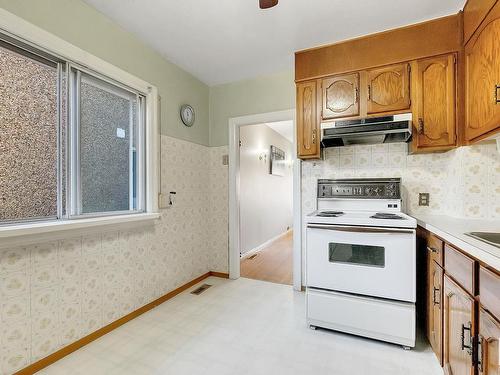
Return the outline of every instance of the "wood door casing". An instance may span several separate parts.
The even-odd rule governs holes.
[[[413,115],[415,131],[413,139],[415,151],[432,147],[442,150],[446,148],[452,148],[456,146],[456,71],[455,67],[456,57],[453,53],[446,56],[435,57],[418,61],[414,63],[415,68],[413,89],[414,89]]]
[[[465,48],[466,100],[466,120],[465,135],[467,140],[472,141],[491,134],[500,129],[500,10],[500,1],[495,6]]]
[[[443,360],[442,355],[442,322],[443,318],[442,313],[442,298],[443,292],[442,288],[443,278],[443,270],[432,258],[430,251],[428,249],[427,261],[428,265],[427,278],[428,276],[427,285],[427,336],[433,350],[441,365]]]
[[[355,116],[359,115],[359,73],[353,73],[351,74],[340,75],[325,79],[323,79],[321,84],[322,90],[322,119],[330,119],[342,117]]]
[[[409,81],[410,65],[405,63],[374,69],[368,70],[368,98],[367,113],[369,114],[396,111],[410,108],[410,94]]]
[[[319,120],[317,116],[317,86],[316,81],[310,81],[297,84],[297,116],[296,121],[298,157],[303,158],[318,158],[320,154],[319,137]]]
[[[479,333],[478,340],[479,344],[478,357],[478,366],[479,374],[484,375],[500,375],[500,347],[499,343],[500,337],[500,322],[481,308],[479,310]]]
[[[472,356],[467,349],[462,349],[462,332],[464,333],[464,345],[472,345],[469,338],[475,335],[473,318],[474,312],[474,299],[457,284],[446,275],[444,277],[444,292],[443,297],[444,301],[443,320],[444,327],[443,334],[443,362],[446,375],[474,375],[474,369]],[[467,328],[471,329],[470,335]]]

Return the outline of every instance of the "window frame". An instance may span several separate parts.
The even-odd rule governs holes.
[[[0,8],[0,41],[19,49],[25,53],[56,63],[59,81],[58,88],[58,110],[57,155],[58,161],[57,171],[58,201],[57,218],[28,219],[14,222],[1,222],[0,227],[0,239],[16,238],[45,233],[96,227],[141,221],[150,221],[159,218],[158,209],[158,183],[159,167],[158,163],[159,131],[158,121],[159,117],[158,91],[155,86],[91,54],[5,10]],[[142,185],[144,197],[142,211],[135,211],[115,212],[104,215],[70,217],[68,210],[63,215],[63,163],[65,163],[66,175],[69,171],[67,161],[61,160],[62,133],[61,128],[63,113],[61,95],[63,74],[66,76],[67,90],[69,85],[69,75],[71,66],[87,70],[99,78],[104,77],[115,85],[122,85],[128,90],[136,91],[144,97],[143,108],[144,125],[143,130],[144,146],[142,171],[144,178],[137,178]],[[66,134],[69,138],[70,123],[66,117]],[[65,148],[65,160],[69,153],[68,143]],[[69,199],[69,190],[66,190],[66,207]],[[66,177],[66,189],[70,178]],[[66,116],[70,115],[68,105]]]
[[[121,84],[79,65],[68,63],[67,84],[68,97],[72,104],[68,106],[67,120],[66,157],[66,189],[67,193],[66,200],[66,218],[71,219],[88,218],[141,213],[145,212],[145,204],[147,195],[144,184],[145,180],[145,110],[146,101],[143,93]],[[101,86],[102,89],[111,92],[116,87],[135,95],[137,103],[137,111],[136,115],[137,127],[136,157],[137,161],[136,171],[137,175],[136,182],[137,197],[136,202],[137,208],[128,210],[82,213],[82,196],[81,177],[80,132],[81,128],[80,115],[81,92],[80,87],[83,72],[90,81],[95,80],[95,85],[99,86],[101,81],[114,87],[107,87]],[[131,206],[133,198],[133,182],[129,180],[129,206]],[[129,164],[129,177],[132,173],[133,163]],[[135,132],[130,131],[133,125],[129,124],[129,130],[130,138]],[[132,160],[132,146],[129,150],[129,160]],[[115,95],[122,96],[117,90]]]

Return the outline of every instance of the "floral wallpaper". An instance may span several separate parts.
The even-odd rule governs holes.
[[[462,147],[443,153],[412,155],[407,154],[407,145],[403,143],[350,146],[325,149],[326,154],[324,160],[302,162],[302,211],[305,216],[316,209],[316,184],[318,178],[331,178],[402,177],[403,195],[407,213],[444,214],[459,217],[493,219],[500,219],[500,155],[493,143]],[[430,193],[430,203],[428,207],[418,205],[418,192]]]
[[[161,210],[161,218],[153,225],[126,230],[95,232],[70,238],[56,239],[12,248],[0,245],[0,375],[11,374],[127,314],[208,271],[227,272],[227,166],[222,165],[222,155],[227,152],[227,147],[210,148],[162,135],[161,144],[162,160],[161,179],[163,192],[176,191],[176,201],[173,207]]]

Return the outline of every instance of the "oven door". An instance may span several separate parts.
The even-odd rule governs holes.
[[[310,287],[411,302],[415,302],[416,296],[416,235],[414,229],[404,229],[316,224],[308,224],[307,228],[306,251],[306,285]]]

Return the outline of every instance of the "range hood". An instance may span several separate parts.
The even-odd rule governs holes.
[[[411,113],[382,117],[353,120],[335,121],[321,124],[321,143],[322,147],[333,147],[356,144],[371,144],[401,142],[407,142],[411,139],[412,125],[412,117]]]

